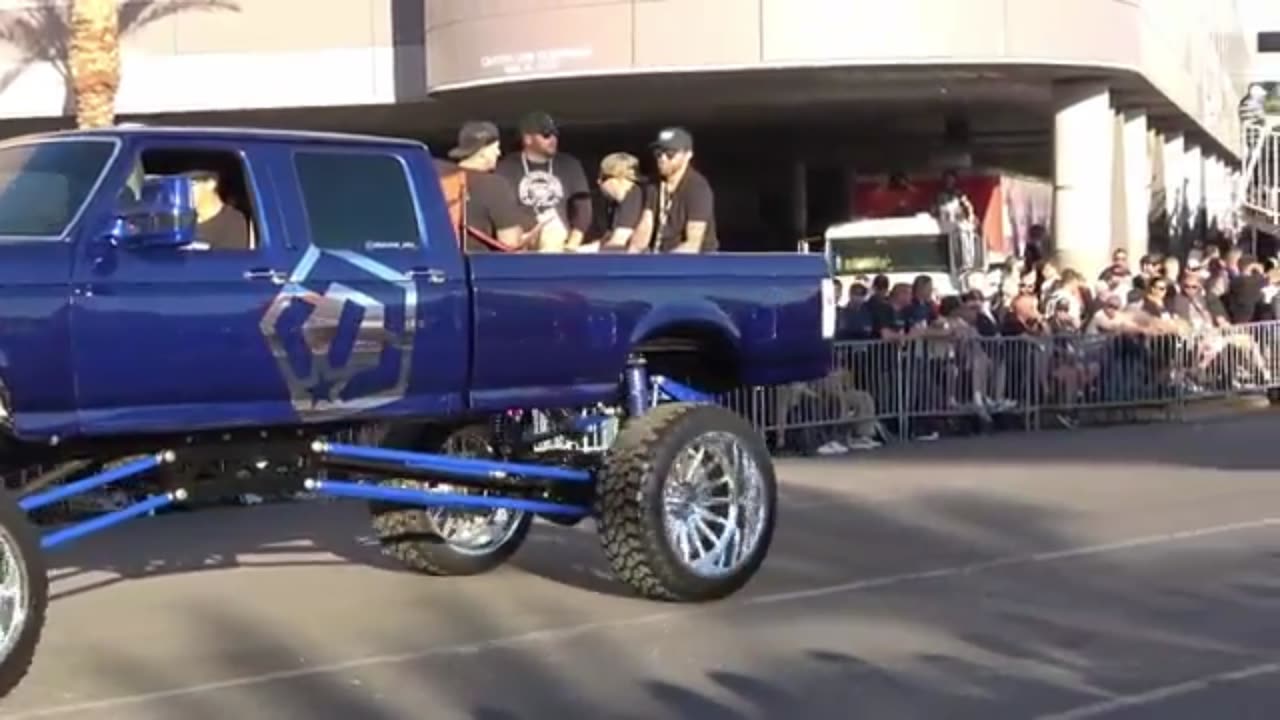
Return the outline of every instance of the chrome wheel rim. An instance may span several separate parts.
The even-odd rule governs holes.
[[[425,510],[437,533],[453,549],[460,554],[480,556],[492,553],[507,543],[517,533],[525,512],[500,508],[476,510],[436,506]],[[485,438],[471,433],[459,433],[452,436],[442,449],[445,454],[463,457],[491,457],[495,454],[493,448]],[[494,494],[485,489],[441,483],[431,485],[428,489],[433,492],[474,495]]]
[[[665,536],[676,557],[687,570],[700,577],[710,579],[722,578],[740,570],[755,553],[762,539],[767,515],[764,470],[738,436],[724,432],[710,432],[697,437],[678,452],[668,472],[663,490]]]
[[[12,652],[26,625],[30,606],[29,590],[30,582],[25,567],[21,562],[17,543],[8,529],[0,528],[0,660],[7,658]]]

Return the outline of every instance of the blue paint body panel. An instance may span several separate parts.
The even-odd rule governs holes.
[[[631,347],[673,328],[714,332],[737,354],[742,381],[757,385],[817,378],[827,372],[831,347],[821,334],[823,258],[788,254],[636,255],[465,255],[457,247],[428,150],[417,142],[347,135],[243,129],[130,127],[35,136],[0,143],[0,164],[61,161],[46,144],[95,142],[110,155],[100,173],[72,185],[69,198],[85,197],[60,232],[4,236],[4,196],[0,192],[0,377],[8,393],[15,434],[25,441],[402,418],[436,418],[497,409],[567,407],[619,400],[619,379]],[[133,165],[145,151],[223,151],[240,157],[255,207],[257,244],[253,250],[196,252],[176,247],[124,248],[106,241]],[[347,156],[373,156],[404,174],[416,222],[395,238],[369,237],[358,251],[314,247],[302,174]],[[365,189],[346,186],[334,175],[333,203]]]

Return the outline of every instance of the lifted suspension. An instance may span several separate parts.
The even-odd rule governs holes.
[[[456,456],[316,441],[311,446],[322,467],[361,471],[388,477],[409,477],[433,481],[468,482],[484,486],[540,492],[561,488],[576,502],[557,502],[540,498],[425,491],[338,480],[324,477],[305,479],[303,487],[318,494],[413,505],[522,511],[556,518],[573,519],[591,514],[590,492],[596,478],[592,470],[554,465]],[[18,501],[20,509],[31,512],[177,461],[177,454],[166,449],[62,485],[47,487],[86,467],[72,463],[45,474],[37,488]],[[662,375],[650,375],[644,357],[632,356],[624,373],[626,412],[636,418],[661,401],[711,402],[713,397]],[[120,509],[49,532],[40,539],[43,548],[59,546],[188,499],[189,493],[184,487],[151,496]],[[531,444],[566,434],[585,434],[615,416],[607,411],[558,420],[551,430],[525,438]]]
[[[559,484],[582,486],[595,482],[591,471],[556,466],[472,458],[315,441],[312,446],[322,466],[365,470],[391,477],[397,476],[433,480],[461,479],[490,485],[501,484],[508,487],[514,482],[533,488],[540,489]],[[313,478],[306,481],[306,489],[322,494],[425,506],[445,506],[467,508],[507,509],[555,516],[582,517],[590,512],[590,503],[571,504],[516,497],[487,496],[385,487],[379,485],[341,481],[327,478]]]
[[[175,462],[177,455],[171,450],[165,450],[51,489],[29,495],[18,501],[19,507],[25,511],[30,512],[127,478],[135,476],[163,465]],[[178,489],[170,492],[154,495],[121,509],[61,528],[43,535],[41,541],[42,548],[51,548],[114,526],[131,519],[145,515],[172,504],[187,499],[186,489]]]

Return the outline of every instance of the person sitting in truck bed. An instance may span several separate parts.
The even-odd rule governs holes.
[[[652,234],[652,213],[645,213],[649,188],[640,182],[638,175],[639,159],[626,152],[614,152],[601,160],[597,181],[607,201],[604,235],[594,242],[584,244],[578,248],[578,252],[619,252],[642,253],[649,247]]]
[[[459,130],[456,146],[447,153],[466,174],[465,235],[464,248],[467,252],[518,251],[528,249],[537,236],[539,229],[518,202],[515,189],[506,178],[493,172],[501,155],[499,130],[495,124],[485,121],[472,121],[463,124]]]
[[[199,169],[186,173],[192,182],[194,203],[197,219],[197,229],[196,242],[202,245],[201,249],[218,250],[250,250],[250,228],[248,219],[240,210],[226,203],[219,192],[220,177],[216,171]]]
[[[522,117],[518,125],[521,147],[519,151],[502,157],[494,170],[495,174],[506,178],[515,189],[517,199],[537,220],[540,226],[538,243],[541,252],[575,251],[582,243],[586,232],[592,223],[592,204],[589,183],[581,161],[560,149],[560,131],[553,118],[544,111],[533,111]]]
[[[718,249],[713,191],[706,177],[691,166],[693,154],[693,137],[684,128],[665,128],[650,145],[655,155],[660,181],[653,195],[652,211],[656,226],[655,240],[658,252],[690,253],[709,253]]]

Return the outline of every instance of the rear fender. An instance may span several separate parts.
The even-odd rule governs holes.
[[[718,307],[709,303],[658,306],[640,320],[631,336],[630,348],[647,356],[652,372],[669,375],[678,380],[690,383],[704,391],[715,392],[735,387],[740,373],[741,333],[731,317]]]
[[[630,337],[631,347],[641,346],[647,340],[672,334],[673,330],[687,331],[696,329],[700,332],[706,332],[719,336],[722,341],[728,342],[735,354],[740,350],[741,334],[731,317],[719,307],[710,303],[682,303],[678,304],[656,306],[639,320]]]

